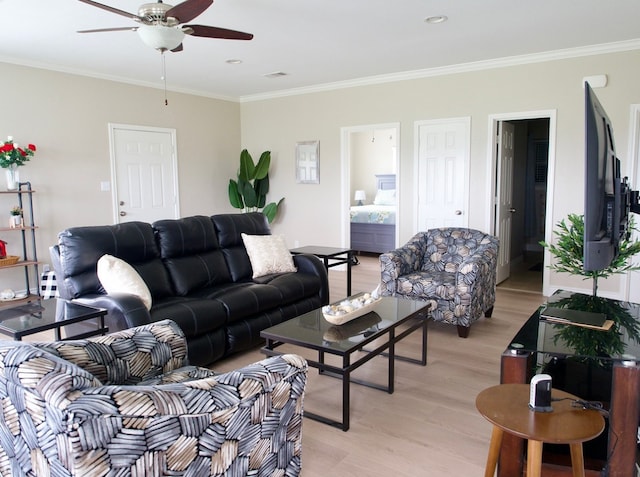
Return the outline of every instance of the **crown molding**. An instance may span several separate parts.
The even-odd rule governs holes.
[[[430,68],[368,77],[351,80],[313,85],[312,86],[251,95],[242,96],[238,99],[242,103],[299,95],[363,86],[410,80],[463,73],[537,63],[627,51],[640,49],[640,39],[631,40],[601,44],[584,47],[564,49],[532,54],[507,57],[440,67]]]

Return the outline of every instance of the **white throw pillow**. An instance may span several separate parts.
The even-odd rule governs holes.
[[[147,309],[151,309],[152,301],[151,294],[146,284],[132,266],[126,262],[116,257],[106,254],[98,260],[97,267],[97,275],[103,287],[108,294],[115,293],[126,293],[136,295],[140,297]]]
[[[396,189],[388,189],[386,190],[378,190],[375,197],[373,201],[374,205],[396,205]]]
[[[283,236],[279,235],[248,235],[243,233],[241,234],[253,271],[253,278],[276,273],[294,272],[298,270],[294,265],[292,256],[287,247]]]

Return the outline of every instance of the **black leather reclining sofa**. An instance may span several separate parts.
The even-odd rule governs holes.
[[[58,243],[50,249],[60,297],[108,309],[106,321],[111,332],[166,319],[174,320],[186,335],[190,363],[198,365],[207,365],[230,354],[254,347],[261,342],[259,334],[261,330],[327,304],[329,300],[327,273],[321,261],[313,255],[294,255],[293,260],[298,271],[252,278],[252,267],[240,234],[263,235],[271,233],[266,217],[260,213],[214,215],[210,217],[196,216],[173,220],[162,220],[154,223],[132,222],[106,226],[73,227],[59,233]],[[103,254],[113,255],[131,264],[149,288],[152,296],[152,305],[149,311],[138,296],[127,294],[107,295],[97,276],[97,262]]]

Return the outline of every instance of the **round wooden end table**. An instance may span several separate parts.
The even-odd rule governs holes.
[[[588,410],[572,406],[572,401],[580,398],[560,390],[552,389],[552,412],[535,412],[528,407],[530,386],[526,384],[502,384],[482,390],[476,398],[476,408],[493,426],[485,473],[485,477],[493,477],[499,456],[503,433],[505,432],[528,440],[527,451],[527,477],[540,477],[541,473],[543,443],[568,444],[570,449],[573,473],[573,477],[584,477],[584,467],[582,443],[598,436],[604,429],[604,417],[596,410]]]

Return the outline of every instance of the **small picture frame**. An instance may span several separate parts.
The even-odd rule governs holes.
[[[297,142],[296,147],[296,179],[297,183],[306,184],[319,184],[319,141],[305,141]]]

